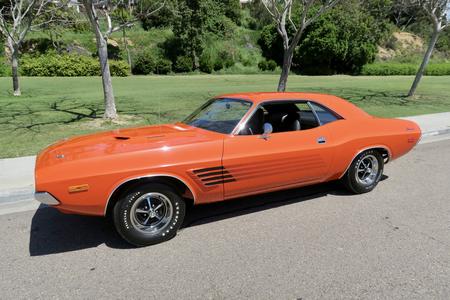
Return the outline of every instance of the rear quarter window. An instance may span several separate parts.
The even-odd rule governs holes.
[[[322,106],[312,102],[310,102],[310,104],[314,110],[321,124],[324,125],[333,122],[342,118],[333,112],[326,108]]]

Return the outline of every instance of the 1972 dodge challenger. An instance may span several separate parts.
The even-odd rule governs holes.
[[[129,243],[140,246],[158,243],[173,238],[183,221],[187,203],[196,205],[341,179],[352,193],[364,193],[373,190],[381,178],[384,164],[405,154],[415,146],[421,137],[421,131],[417,124],[405,120],[376,118],[337,96],[306,93],[245,93],[224,95],[211,99],[180,123],[110,131],[67,139],[47,147],[38,155],[35,169],[36,199],[45,204],[56,207],[60,212],[102,216],[111,215],[119,233]]]

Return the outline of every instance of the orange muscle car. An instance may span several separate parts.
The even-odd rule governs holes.
[[[125,240],[137,246],[155,244],[174,237],[183,220],[186,204],[201,204],[341,179],[351,192],[360,193],[371,191],[380,180],[384,164],[405,154],[415,146],[421,137],[421,131],[415,123],[403,120],[375,118],[348,102],[335,96],[309,93],[244,93],[219,96],[207,102],[180,123],[116,130],[66,139],[50,146],[38,155],[35,170],[37,200],[66,213],[106,216],[111,215],[118,231]]]

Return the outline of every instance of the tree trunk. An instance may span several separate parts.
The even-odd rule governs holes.
[[[124,26],[122,29],[123,39],[123,41],[127,56],[127,61],[129,66],[129,70],[131,74],[132,72],[132,64],[130,52],[128,46],[128,42],[126,36],[126,29]]]
[[[97,44],[99,60],[101,68],[102,84],[103,85],[104,97],[105,111],[103,117],[107,119],[117,119],[117,113],[115,105],[115,100],[113,90],[111,77],[108,59],[107,40],[100,36],[97,40]]]
[[[292,63],[293,55],[293,49],[288,48],[284,50],[283,61],[282,70],[279,81],[277,91],[279,92],[283,92],[286,90],[287,82]]]
[[[110,71],[108,60],[107,43],[107,37],[101,32],[100,27],[97,16],[92,0],[82,0],[83,4],[85,8],[86,14],[90,22],[95,35],[97,48],[101,70],[102,82],[104,94],[105,113],[103,117],[107,119],[116,119],[117,115]]]
[[[429,45],[422,62],[418,71],[416,74],[416,76],[408,94],[409,98],[410,97],[414,95],[416,90],[423,75],[431,57],[433,51],[436,43],[438,39],[440,31],[439,28],[435,28],[433,32],[433,34],[429,43]]]
[[[13,91],[13,95],[15,96],[19,96],[21,95],[19,79],[19,51],[17,47],[15,47],[11,38],[8,38],[8,44],[7,44],[11,54],[11,65],[12,75]]]
[[[14,50],[11,55],[11,63],[12,71],[13,91],[13,95],[16,96],[20,96],[21,94],[19,80],[19,74],[18,70],[19,66],[18,51]]]

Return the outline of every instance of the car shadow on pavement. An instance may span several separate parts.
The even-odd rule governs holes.
[[[73,251],[96,247],[104,243],[109,248],[124,249],[135,248],[123,240],[115,230],[111,220],[105,218],[63,214],[55,209],[41,205],[32,218],[30,233],[29,251],[31,256],[36,256],[53,254]],[[328,195],[351,196],[338,182],[329,182],[311,186],[252,196],[221,202],[196,206],[188,208],[186,217],[182,228],[197,226],[238,216],[257,212],[268,209],[323,197]],[[384,174],[382,180],[389,178]]]
[[[330,182],[306,187],[286,190],[245,197],[226,201],[190,207],[187,212],[183,228],[196,226],[248,214],[257,212],[282,206],[314,199],[324,197],[329,194],[335,195],[350,196],[351,194],[344,189],[338,182]]]
[[[96,247],[105,243],[108,247],[122,249],[131,248],[133,247],[121,239],[121,238],[115,230],[111,221],[102,217],[96,217],[64,214],[53,208],[41,205],[32,218],[30,233],[29,251],[31,256],[38,256],[79,250]]]

